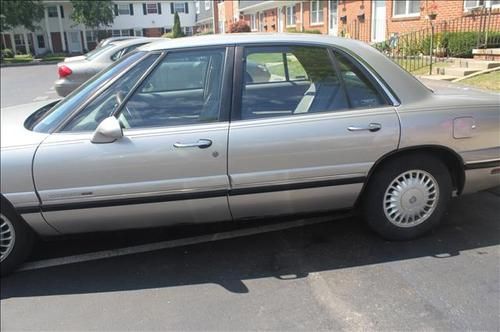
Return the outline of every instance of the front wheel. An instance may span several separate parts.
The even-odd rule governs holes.
[[[452,186],[451,178],[448,170],[441,160],[430,155],[420,154],[396,158],[385,163],[374,174],[367,187],[363,201],[363,209],[364,217],[372,229],[385,238],[391,240],[403,240],[415,238],[427,232],[438,225],[446,209],[451,196]]]
[[[30,252],[34,241],[34,236],[32,231],[9,206],[2,201],[2,208],[0,214],[0,275],[4,276],[11,272],[24,261]]]

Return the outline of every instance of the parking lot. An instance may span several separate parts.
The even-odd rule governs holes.
[[[89,234],[39,243],[27,264],[29,268],[2,279],[0,287],[1,330],[308,330],[467,330],[498,331],[500,327],[500,224],[499,217],[500,189],[493,190],[454,199],[443,223],[436,231],[422,238],[406,242],[388,242],[373,234],[357,216],[306,221],[286,220],[266,220],[257,224],[248,223],[177,227],[170,229],[120,232],[111,234]],[[49,65],[17,68],[30,74],[16,75],[11,68],[1,68],[2,107],[56,97],[50,93],[57,71]],[[175,239],[177,244],[157,251],[152,243],[169,243]],[[202,239],[186,245],[182,239]],[[212,234],[229,234],[222,241]],[[143,250],[114,250],[120,248],[136,248],[140,245]],[[241,236],[245,231],[254,235]]]

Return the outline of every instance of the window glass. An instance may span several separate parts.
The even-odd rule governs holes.
[[[361,70],[352,63],[342,54],[335,52],[335,54],[346,90],[350,100],[352,108],[365,108],[378,107],[387,104],[370,81],[363,73]]]
[[[51,132],[77,108],[95,93],[95,91],[133,64],[137,60],[144,55],[144,52],[135,52],[121,59],[87,81],[56,105],[42,118],[34,125],[33,130],[37,132]]]
[[[174,3],[174,12],[177,13],[184,13],[185,11],[185,4],[183,3]]]
[[[58,11],[56,6],[48,6],[47,9],[48,17],[58,17]]]
[[[289,26],[295,26],[295,5],[291,6],[287,6],[286,9],[286,25]]]
[[[327,50],[319,47],[312,47],[292,46],[294,47],[246,48],[246,63],[244,84],[242,94],[241,119],[248,119],[305,114],[343,110],[349,108],[346,95],[339,79],[336,74]],[[265,80],[266,75],[270,78]]]
[[[62,131],[91,131],[95,130],[101,121],[110,116],[120,105],[125,97],[140,78],[160,55],[156,54],[148,57],[135,66],[103,92],[73,118],[65,127]]]
[[[146,3],[147,13],[150,14],[154,14],[158,13],[158,8],[156,3],[148,3],[147,5]]]
[[[118,7],[118,11],[119,15],[130,15],[130,8],[129,4],[118,4],[117,7]]]
[[[185,125],[218,121],[219,116],[221,89],[225,55],[225,49],[182,52],[167,54],[164,60],[160,63],[129,100],[123,109],[119,118],[125,128],[158,127]]]
[[[312,0],[311,3],[312,8],[311,13],[311,23],[314,24],[322,23],[323,21],[323,5],[321,1],[319,0]]]

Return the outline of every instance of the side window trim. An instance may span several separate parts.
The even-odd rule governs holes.
[[[100,94],[106,90],[122,77],[127,74],[130,70],[153,53],[148,52],[138,59],[132,64],[130,65],[128,69],[123,71],[110,80],[95,91],[92,94],[86,101],[82,103],[61,122],[51,133],[58,133],[62,131],[66,125],[72,121],[74,117],[76,117],[80,112],[84,111],[86,107],[94,101]]]
[[[340,82],[343,93],[347,101],[348,106],[350,111],[352,108],[353,110],[351,98],[349,96],[347,92],[347,88],[343,77],[341,72],[340,67],[331,48],[328,48],[328,54],[333,67]]]
[[[162,51],[159,56],[155,61],[137,81],[126,95],[119,106],[116,109],[111,115],[117,118],[118,118],[125,105],[138,88],[140,87],[144,80],[146,80],[149,76],[159,64],[165,57],[168,53],[167,51]],[[158,52],[153,52],[150,54],[158,54]]]
[[[399,106],[400,102],[396,95],[392,91],[387,85],[386,83],[382,81],[374,71],[367,67],[363,61],[349,52],[345,50],[338,47],[330,47],[329,49],[333,56],[336,68],[338,67],[338,61],[335,56],[335,52],[339,53],[345,57],[346,57],[349,62],[359,69],[375,88],[382,97],[387,104],[386,106]]]

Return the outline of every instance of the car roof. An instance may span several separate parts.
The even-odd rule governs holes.
[[[432,92],[413,76],[369,44],[356,40],[325,35],[313,34],[287,33],[238,33],[236,34],[217,34],[180,38],[162,41],[157,41],[140,47],[139,50],[149,51],[194,48],[209,46],[233,46],[254,44],[274,46],[284,43],[325,46],[329,46],[344,50],[355,58],[368,68],[378,74],[378,78],[385,83],[384,85],[394,92],[400,102],[405,103],[418,102],[430,96]]]

